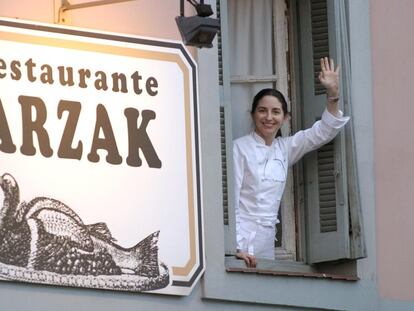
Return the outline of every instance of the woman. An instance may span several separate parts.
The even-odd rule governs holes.
[[[320,121],[318,121],[309,129],[301,131],[290,137],[275,137],[284,122],[289,119],[286,100],[279,91],[272,89],[262,89],[254,98],[251,113],[255,128],[253,132],[234,141],[233,151],[235,179],[234,183],[235,193],[236,231],[237,241],[237,257],[244,260],[248,267],[255,267],[258,258],[274,259],[274,247],[275,227],[278,222],[277,215],[285,185],[288,167],[296,162],[306,153],[316,149],[333,139],[350,118],[344,117],[338,107],[339,95],[339,67],[335,68],[333,60],[324,57],[321,61],[321,71],[318,79],[327,90],[327,105]]]

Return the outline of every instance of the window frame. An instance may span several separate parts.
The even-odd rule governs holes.
[[[231,112],[231,98],[230,93],[231,83],[245,83],[269,81],[275,82],[277,88],[288,97],[288,103],[293,119],[292,124],[286,124],[282,129],[282,133],[286,135],[291,133],[291,127],[295,130],[302,128],[302,107],[297,103],[302,102],[299,84],[300,77],[298,45],[298,22],[297,18],[298,10],[296,0],[273,0],[273,8],[274,60],[274,67],[278,69],[277,73],[271,76],[238,76],[230,77],[228,66],[222,66],[223,72],[223,84],[220,88],[221,102],[224,106],[226,129],[226,134],[225,138],[227,159],[227,176],[233,175],[232,155]],[[290,170],[283,200],[281,205],[282,213],[282,221],[284,225],[282,237],[282,247],[275,248],[276,262],[259,259],[258,270],[263,268],[280,269],[288,271],[300,269],[305,273],[311,271],[317,273],[324,264],[320,265],[317,269],[313,265],[306,264],[308,260],[308,247],[309,243],[305,221],[307,211],[305,205],[306,189],[304,183],[304,168],[302,160]],[[236,247],[234,200],[232,178],[227,178],[228,206],[229,225],[225,226],[226,255],[234,255]],[[240,266],[236,258],[226,257],[226,266],[228,270]],[[222,23],[222,29],[221,38],[224,42],[228,42],[228,30],[227,23]],[[222,44],[221,48],[224,64],[228,59],[229,52],[226,44]],[[344,265],[352,267],[344,270],[350,275],[356,276],[355,265]],[[334,6],[330,5],[329,12],[330,18],[335,20]],[[221,6],[222,16],[227,16],[227,6]],[[285,264],[280,259],[287,259],[289,263]],[[329,262],[326,266],[330,266]]]

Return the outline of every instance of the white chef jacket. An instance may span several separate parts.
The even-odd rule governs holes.
[[[269,258],[273,258],[273,247],[261,251],[259,245],[273,245],[275,233],[275,226],[279,221],[277,217],[287,177],[288,167],[296,162],[305,154],[320,147],[333,139],[339,131],[348,121],[350,117],[344,117],[341,111],[339,117],[335,117],[325,109],[320,120],[314,123],[313,127],[298,132],[292,136],[275,138],[271,146],[267,146],[262,138],[254,132],[235,140],[233,145],[235,205],[236,223],[237,249],[255,255],[262,253],[267,253]],[[258,226],[270,228],[271,235],[267,229],[266,239],[272,239],[264,243],[256,244],[256,250],[253,246]]]

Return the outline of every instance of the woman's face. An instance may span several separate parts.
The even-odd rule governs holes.
[[[257,106],[255,110],[252,114],[252,117],[255,124],[255,132],[264,139],[267,145],[270,145],[275,137],[278,130],[280,129],[287,117],[283,112],[282,105],[276,97],[270,95],[266,95],[259,101]]]

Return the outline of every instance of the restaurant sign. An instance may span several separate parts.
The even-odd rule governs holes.
[[[8,19],[0,19],[0,201],[0,279],[43,284],[180,295],[188,295],[204,271],[197,85],[196,65],[181,43],[175,42]]]

